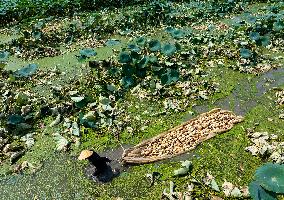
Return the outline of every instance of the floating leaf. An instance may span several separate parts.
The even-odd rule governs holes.
[[[163,46],[161,51],[164,55],[169,56],[173,55],[176,51],[177,50],[175,45],[169,44],[170,43],[166,44]]]
[[[30,64],[18,70],[13,73],[15,77],[27,77],[31,76],[37,71],[38,65],[36,64]]]
[[[123,74],[127,76],[130,76],[134,74],[136,70],[134,66],[127,64],[125,65],[123,65],[122,70]]]
[[[284,165],[277,164],[267,163],[256,170],[255,176],[255,180],[265,189],[276,193],[284,193]]]
[[[121,52],[119,55],[119,62],[122,63],[127,63],[131,61],[131,57],[129,53],[127,52]]]
[[[133,85],[134,83],[134,81],[132,77],[126,76],[127,77],[123,77],[121,81],[121,84],[126,88],[127,88]]]
[[[179,72],[176,70],[172,69],[168,69],[168,72],[162,75],[161,78],[161,82],[163,85],[168,84],[170,84],[174,82],[178,81],[179,77]]]
[[[68,145],[69,143],[67,139],[66,139],[58,133],[55,133],[54,135],[54,139],[55,139],[57,144],[56,145],[56,149],[57,151],[61,151],[65,149]]]
[[[250,39],[256,41],[260,39],[260,34],[257,32],[251,32],[249,35]]]
[[[144,37],[140,37],[135,40],[136,44],[140,46],[144,46],[146,42],[146,39]]]
[[[250,50],[245,48],[241,48],[240,51],[240,53],[241,57],[245,58],[249,58],[253,55],[252,54]]]
[[[132,50],[130,51],[139,52],[140,50],[140,49],[137,45],[133,44],[129,44],[128,47],[128,49]]]
[[[110,39],[106,41],[105,44],[107,46],[114,46],[120,44],[120,41],[117,39]]]
[[[7,60],[9,56],[9,52],[5,51],[0,51],[0,62],[3,61],[1,62],[7,61]]]
[[[180,39],[184,37],[185,33],[185,32],[179,29],[176,29],[171,32],[172,37],[176,39]]]
[[[33,133],[29,133],[21,137],[21,141],[24,141],[27,146],[27,148],[31,148],[34,144],[35,141],[33,137]]]
[[[71,128],[71,134],[76,136],[80,136],[80,131],[79,126],[77,122],[73,122]]]
[[[144,56],[139,62],[138,65],[139,68],[143,68],[147,67],[148,61],[149,63],[149,57],[148,56]]]
[[[173,174],[174,172],[174,176],[182,176],[187,175],[190,170],[187,168],[180,168],[176,170],[174,170]]]
[[[218,192],[220,192],[219,186],[217,184],[215,180],[216,179],[212,179],[210,182],[210,187],[214,190]]]
[[[154,51],[152,52],[156,51],[159,51],[161,48],[161,43],[157,40],[151,40],[149,43],[149,47],[150,51]]]
[[[93,57],[91,56],[95,56],[98,54],[92,49],[88,49],[90,48],[86,49],[80,50],[80,55],[86,58]]]
[[[262,36],[260,39],[262,46],[266,47],[267,46],[270,44],[270,37],[268,36]]]
[[[274,22],[273,25],[273,30],[279,32],[283,30],[284,28],[284,22],[280,21],[276,21],[278,22]]]
[[[8,118],[8,120],[7,124],[16,125],[16,124],[20,124],[20,123],[24,122],[24,118],[22,116],[18,115],[10,115]]]
[[[254,200],[275,200],[277,199],[275,193],[274,193],[267,191],[261,187],[257,181],[254,181],[249,184],[249,191],[250,195],[253,199]]]
[[[82,96],[77,96],[79,97],[70,97],[71,99],[72,100],[77,103],[78,102],[80,102],[84,100],[86,98]]]

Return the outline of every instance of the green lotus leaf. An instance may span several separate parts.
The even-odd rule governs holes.
[[[161,51],[164,55],[168,56],[172,56],[176,51],[177,50],[175,45],[173,45],[169,43],[167,44],[166,44],[163,46]]]
[[[136,70],[134,66],[126,64],[124,66],[123,64],[122,71],[125,76],[130,76],[134,74]]]
[[[119,56],[119,62],[122,63],[129,63],[131,61],[131,57],[129,53],[128,52],[124,52],[124,51],[120,53]]]
[[[94,56],[98,55],[97,54],[93,49],[88,49],[90,48],[86,49],[80,50],[80,55],[84,58],[88,58]]]
[[[278,22],[274,22],[273,25],[273,30],[279,32],[283,30],[284,28],[284,22],[280,21],[276,21]]]
[[[249,184],[249,192],[251,196],[253,199],[254,200],[275,200],[277,199],[275,193],[273,193],[269,191],[267,191],[261,187],[257,181],[254,181]]]
[[[170,84],[174,82],[178,81],[179,77],[179,72],[176,70],[172,69],[168,69],[167,73],[163,74],[162,74],[161,78],[161,82],[163,85]]]
[[[259,183],[264,189],[277,193],[284,193],[284,165],[269,163],[267,163],[256,170],[255,176],[255,180],[259,182]]]
[[[23,122],[24,122],[24,118],[22,116],[18,115],[10,115],[8,118],[7,124],[9,124],[14,125],[19,124]]]
[[[270,44],[270,37],[268,36],[262,36],[260,39],[262,46],[266,47],[267,46]]]
[[[131,87],[134,83],[134,81],[132,77],[128,76],[124,77],[121,79],[121,84],[126,88],[127,88]]]
[[[241,47],[240,52],[241,57],[246,58],[250,58],[252,56],[252,52],[248,49],[244,48],[242,48]]]
[[[172,37],[176,39],[180,39],[184,37],[185,36],[185,32],[179,29],[175,29],[175,30],[171,32]]]
[[[251,32],[249,35],[250,39],[256,41],[260,39],[260,34],[257,32]]]
[[[110,99],[102,96],[100,96],[99,100],[101,104],[105,105],[109,105],[111,103]]]
[[[164,29],[166,30],[165,31],[169,33],[173,32],[175,29],[172,27],[168,27]]]
[[[140,46],[144,46],[146,42],[146,39],[144,37],[140,37],[135,40],[136,44]]]
[[[139,52],[140,50],[140,49],[137,45],[133,44],[129,44],[128,47],[128,49],[132,50],[130,51]]]
[[[79,126],[77,122],[73,122],[71,128],[71,134],[76,136],[80,136],[80,130]]]
[[[176,170],[174,170],[173,174],[174,172],[174,176],[183,176],[187,175],[190,170],[187,168],[180,168]]]
[[[105,44],[107,46],[114,46],[120,44],[120,41],[116,39],[110,39],[106,41]]]
[[[0,51],[0,62],[3,61],[7,61],[7,60],[9,56],[9,52],[5,51]]]
[[[15,71],[14,74],[15,77],[27,77],[31,76],[37,71],[38,65],[36,64],[30,64],[20,69]]]
[[[38,40],[41,38],[42,34],[40,31],[36,31],[32,33],[32,37]]]
[[[161,43],[157,40],[151,40],[149,43],[149,47],[150,51],[154,51],[152,52],[156,51],[159,51],[161,48]]]
[[[153,63],[157,63],[158,60],[156,56],[149,56],[149,62]]]
[[[29,99],[28,95],[22,92],[19,92],[15,97],[16,103],[19,105],[26,105],[28,103]]]
[[[149,56],[145,56],[139,61],[138,66],[139,68],[143,68],[147,67],[147,65],[149,61]]]

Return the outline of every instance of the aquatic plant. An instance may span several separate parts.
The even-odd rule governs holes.
[[[249,189],[250,193],[254,200],[269,199],[274,200],[272,199],[276,199],[276,194],[284,194],[284,166],[279,164],[267,163],[257,169],[254,176],[255,181],[251,182],[249,186]]]
[[[161,52],[167,56],[169,56],[173,55],[176,51],[177,50],[175,45],[173,45],[169,43],[164,45],[163,46],[161,50]]]
[[[161,49],[161,45],[160,41],[156,40],[150,40],[152,41],[148,41],[150,42],[148,43],[150,51],[154,51],[152,52],[159,51]]]
[[[15,71],[13,74],[15,77],[29,77],[33,75],[37,70],[38,69],[38,65],[36,64],[30,64],[20,69]]]

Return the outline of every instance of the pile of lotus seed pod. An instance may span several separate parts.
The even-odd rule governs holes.
[[[255,132],[253,133],[249,133],[249,137],[250,137],[253,144],[245,149],[245,150],[250,152],[253,155],[258,155],[262,157],[269,157],[269,159],[276,163],[284,163],[284,142],[281,142],[277,141],[278,137],[278,136],[274,134],[270,134],[267,132]]]
[[[203,141],[215,136],[216,134],[230,130],[233,126],[235,124],[243,120],[241,116],[237,116],[233,113],[229,111],[219,109],[215,109],[211,111],[203,114],[202,114],[195,118],[156,137],[146,141],[136,146],[125,151],[123,158],[124,162],[135,163],[145,163],[168,158],[177,155],[181,154],[189,150],[194,149],[197,145]]]

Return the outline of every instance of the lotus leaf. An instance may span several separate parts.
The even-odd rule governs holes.
[[[156,56],[149,56],[149,62],[154,63],[156,63],[158,60]]]
[[[36,71],[38,67],[38,65],[36,64],[30,64],[20,69],[15,71],[14,74],[15,77],[28,77],[33,75]]]
[[[22,116],[18,115],[11,115],[8,117],[8,121],[7,124],[15,125],[18,124],[22,123],[24,120],[24,118]]]
[[[94,56],[98,55],[97,54],[93,49],[82,49],[84,50],[80,50],[80,55],[84,58],[88,58]]]
[[[161,48],[161,43],[157,40],[151,40],[148,45],[149,45],[150,52],[151,51],[155,52],[153,51],[159,51]]]
[[[284,165],[277,164],[267,163],[256,170],[255,177],[255,178],[264,189],[277,193],[284,193]]]
[[[266,47],[267,46],[270,44],[270,37],[268,36],[262,36],[260,39],[262,46]]]
[[[187,168],[180,168],[176,170],[174,170],[174,176],[182,176],[187,175],[190,170]]]
[[[119,55],[119,62],[122,63],[129,63],[131,61],[131,57],[129,53],[127,52],[121,52]]]
[[[136,44],[140,46],[144,46],[146,42],[146,39],[144,37],[140,37],[135,40]]]
[[[55,139],[57,144],[56,146],[56,150],[59,151],[64,150],[62,149],[66,148],[69,143],[67,139],[66,139],[58,133],[55,133],[54,135],[54,139]]]
[[[116,89],[115,85],[111,84],[108,84],[107,87],[108,90],[112,92],[113,92],[117,91],[117,87]]]
[[[173,55],[176,51],[176,46],[169,43],[167,44],[166,44],[163,46],[161,51],[164,55],[169,56]]]
[[[251,196],[253,199],[254,200],[275,200],[277,199],[275,193],[273,193],[269,191],[267,191],[261,187],[257,181],[254,181],[249,184],[249,192]]]
[[[79,136],[80,136],[80,131],[79,126],[77,122],[73,122],[71,127],[71,131],[72,135]]]
[[[128,64],[124,65],[123,64],[122,71],[124,75],[129,76],[133,75],[135,72],[136,71],[134,66],[130,65],[126,65]]]
[[[250,58],[252,56],[252,52],[248,49],[244,48],[242,48],[241,47],[240,52],[241,57],[246,58]]]
[[[111,102],[109,98],[104,97],[100,96],[99,100],[101,104],[105,105],[109,105]]]
[[[167,73],[163,74],[161,77],[161,82],[163,85],[170,84],[174,82],[178,81],[179,77],[179,72],[176,70],[172,69],[168,69]]]
[[[185,32],[179,29],[175,29],[175,30],[171,32],[172,37],[176,39],[180,39],[184,37],[185,33]]]
[[[148,56],[144,56],[139,62],[138,65],[139,68],[143,68],[147,67],[148,61],[149,63],[149,57]]]
[[[137,45],[133,44],[129,44],[128,47],[128,49],[132,50],[130,51],[139,52],[140,50],[140,49]]]
[[[128,88],[134,84],[134,81],[132,77],[130,76],[125,76],[127,77],[123,77],[121,80],[121,84],[126,88]]]
[[[284,28],[284,22],[280,21],[276,21],[278,22],[274,22],[273,26],[273,30],[279,32],[283,30]]]
[[[256,41],[260,39],[260,34],[257,32],[251,32],[249,35],[250,39]]]
[[[107,46],[114,46],[120,44],[120,41],[116,39],[110,39],[106,41],[105,44]]]
[[[0,51],[0,62],[3,61],[1,62],[6,61],[7,61],[7,60],[9,56],[9,52],[5,51]]]
[[[26,105],[28,103],[29,99],[28,95],[22,92],[19,92],[15,97],[16,103],[19,105]]]

